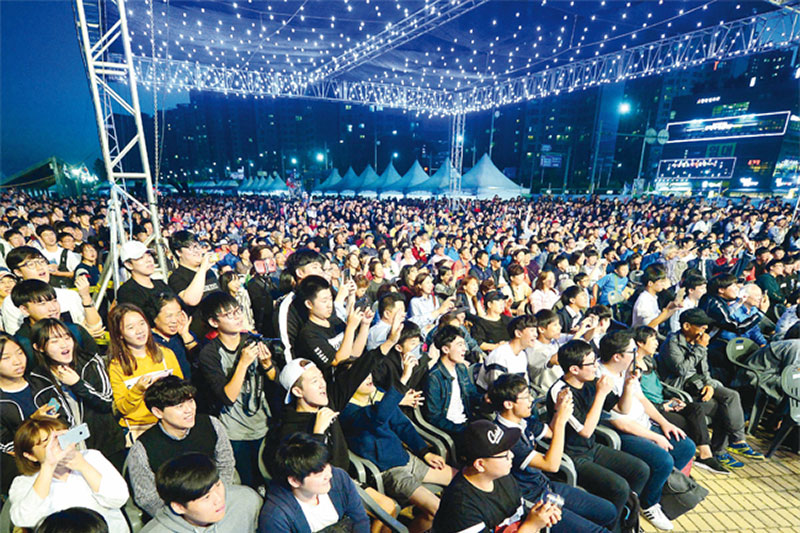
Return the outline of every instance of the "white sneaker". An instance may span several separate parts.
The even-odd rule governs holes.
[[[674,529],[673,525],[663,512],[661,508],[660,504],[656,504],[649,508],[642,510],[642,515],[654,526],[659,530],[670,531]]]

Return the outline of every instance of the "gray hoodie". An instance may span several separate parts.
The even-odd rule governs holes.
[[[169,506],[162,507],[153,519],[142,529],[140,533],[248,533],[256,531],[258,517],[262,504],[262,498],[251,488],[240,485],[226,485],[226,511],[222,520],[205,528],[194,526],[172,511]]]

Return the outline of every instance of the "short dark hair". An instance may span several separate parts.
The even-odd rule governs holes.
[[[403,324],[401,333],[399,338],[396,344],[401,345],[407,340],[413,338],[418,338],[422,339],[422,335],[419,326],[415,323],[411,321],[404,321]]]
[[[215,291],[204,297],[200,304],[203,318],[207,323],[210,318],[216,318],[219,314],[238,307],[239,303],[234,297],[227,293],[220,291]]]
[[[586,355],[593,352],[592,345],[583,340],[577,339],[573,339],[561,346],[558,351],[558,362],[565,374],[569,374],[569,369],[573,366],[582,366]]]
[[[537,322],[539,328],[545,328],[554,322],[558,320],[558,315],[554,311],[547,309],[542,309],[535,314],[535,318]]]
[[[565,306],[569,304],[571,300],[577,297],[583,289],[576,285],[572,285],[566,288],[565,288],[561,295],[561,301]]]
[[[681,285],[685,288],[686,291],[693,290],[702,285],[708,284],[707,283],[706,279],[701,276],[693,275],[688,275],[683,281]]]
[[[188,453],[172,459],[163,464],[156,473],[155,478],[157,492],[165,504],[177,503],[183,506],[206,495],[220,479],[217,468],[213,460],[205,454],[199,453]]]
[[[142,308],[151,326],[154,326],[154,322],[163,307],[167,304],[174,301],[180,304],[180,300],[176,294],[170,290],[164,290],[164,291],[157,293],[153,299],[148,302],[144,303]]]
[[[602,362],[607,362],[611,360],[615,354],[624,352],[629,345],[630,341],[634,339],[634,334],[629,330],[618,330],[605,334],[599,342],[599,355]]]
[[[8,269],[13,272],[19,268],[21,264],[30,259],[40,258],[47,261],[47,258],[36,248],[29,246],[20,246],[10,250],[5,258]]]
[[[170,238],[168,243],[173,254],[177,255],[178,250],[189,247],[191,244],[199,242],[195,234],[187,230],[176,231]]]
[[[488,256],[488,252],[485,250],[479,250],[474,256],[476,260],[482,257],[487,256]]]
[[[500,412],[504,410],[503,403],[507,401],[515,402],[519,394],[529,387],[528,383],[523,375],[506,373],[499,376],[490,387],[488,394],[492,407],[495,411]]]
[[[35,533],[108,533],[109,529],[108,525],[104,518],[98,512],[88,508],[82,507],[72,507],[48,515],[38,526],[35,530]]]
[[[162,411],[167,407],[173,407],[196,397],[197,391],[195,387],[189,382],[182,379],[177,376],[171,375],[160,379],[155,382],[145,391],[144,398],[145,405],[151,412],[155,407]]]
[[[37,236],[41,236],[45,231],[50,231],[57,235],[57,233],[54,227],[48,224],[44,224],[40,225],[35,228],[35,232]]]
[[[667,271],[662,265],[658,264],[653,264],[645,268],[641,281],[642,285],[646,287],[650,283],[654,283],[658,281],[667,277]]]
[[[311,301],[315,300],[319,292],[332,289],[330,283],[321,276],[312,275],[304,278],[297,287],[296,294],[298,301],[301,305],[305,305],[305,301]]]
[[[434,337],[434,345],[440,350],[451,343],[457,338],[463,338],[464,336],[460,330],[454,326],[450,325],[446,325],[438,329]]]
[[[57,296],[53,287],[49,284],[43,281],[36,279],[30,279],[18,282],[12,290],[11,295],[12,301],[16,307],[20,307],[29,303],[42,303],[48,301],[54,300]]]
[[[534,315],[522,315],[515,318],[510,321],[507,326],[507,331],[512,340],[514,338],[517,331],[522,331],[528,328],[536,328],[538,323]]]
[[[330,463],[330,452],[324,444],[310,435],[303,433],[293,433],[282,442],[275,453],[274,457],[264,457],[270,460],[275,478],[287,484],[290,477],[294,478],[301,483],[308,475],[320,472]],[[265,456],[267,451],[265,447]]]
[[[382,296],[379,301],[378,310],[379,317],[383,317],[384,313],[395,306],[397,302],[405,302],[405,298],[402,294],[393,292],[389,292]]]
[[[225,292],[228,292],[229,285],[234,278],[238,277],[238,275],[235,271],[231,270],[223,273],[218,277],[218,281],[220,289]]]
[[[318,263],[324,266],[325,258],[322,254],[309,248],[300,248],[293,253],[287,258],[286,269],[296,280],[296,270],[314,262]]]
[[[646,325],[636,327],[633,331],[633,335],[634,339],[637,344],[644,344],[650,337],[659,335],[656,330]]]
[[[613,315],[611,309],[607,306],[600,304],[588,308],[585,314],[590,315],[594,315],[598,317],[598,319],[611,319]]]
[[[736,276],[732,274],[721,274],[716,276],[712,277],[708,284],[708,292],[712,295],[718,295],[720,291],[726,289],[737,282]]]

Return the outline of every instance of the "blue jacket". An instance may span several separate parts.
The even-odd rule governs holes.
[[[371,461],[382,471],[409,463],[409,455],[403,446],[404,442],[416,455],[422,455],[428,447],[406,416],[399,410],[399,402],[403,399],[403,394],[392,386],[379,402],[371,405],[363,406],[350,402],[341,413],[340,420],[350,449],[353,453]]]
[[[261,510],[258,523],[258,533],[311,533],[311,529],[299,504],[285,481],[273,480],[270,485],[267,500]],[[369,533],[370,523],[363,506],[355,485],[346,472],[333,466],[332,471],[331,489],[328,494],[340,518],[347,516],[353,521],[353,533]]]
[[[425,402],[422,408],[427,421],[439,428],[449,433],[459,433],[465,429],[466,424],[455,424],[446,418],[448,408],[451,399],[452,385],[453,378],[440,359],[429,373],[425,386]],[[479,405],[482,396],[473,382],[468,369],[464,364],[459,363],[455,366],[462,399],[465,403],[465,411],[468,419]]]

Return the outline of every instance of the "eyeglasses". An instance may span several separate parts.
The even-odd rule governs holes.
[[[629,354],[636,355],[638,352],[638,347],[634,347],[632,350],[628,350],[621,353],[627,354]]]
[[[585,362],[577,366],[584,367],[591,366],[595,366],[597,363],[597,359],[595,359],[589,362]]]
[[[20,268],[25,267],[38,267],[47,266],[49,263],[45,259],[37,258],[35,259],[31,259],[19,265]]]
[[[243,312],[243,307],[239,306],[225,313],[221,313],[217,315],[218,318],[233,319],[242,316]]]

